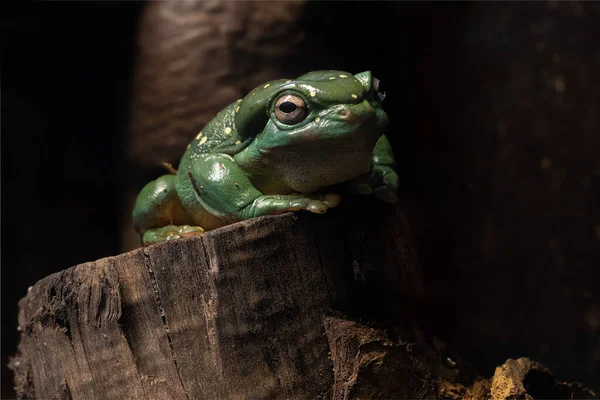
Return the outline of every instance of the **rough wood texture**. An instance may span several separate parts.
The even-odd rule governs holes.
[[[343,241],[336,240],[330,224],[322,227],[320,218],[298,218],[294,213],[280,216],[259,218],[207,233],[202,237],[166,243],[81,265],[50,276],[37,283],[20,303],[19,323],[23,330],[19,356],[14,362],[20,396],[26,397],[34,393],[36,398],[63,397],[78,399],[114,399],[281,398],[315,399],[330,397],[333,377],[328,345],[321,319],[331,307],[342,307],[350,289],[341,269],[345,265]]]
[[[387,336],[385,331],[356,323],[356,322],[333,317],[325,317],[324,322],[331,350],[334,372],[333,400],[386,398],[393,399],[421,399],[437,397],[437,381],[440,377],[434,376],[423,361],[412,354],[410,346],[392,342]]]
[[[492,381],[478,379],[460,358],[450,359],[444,344],[428,343],[414,325],[409,329],[368,325],[344,316],[360,311],[369,291],[356,267],[374,258],[368,245],[339,220],[322,215],[288,214],[249,220],[191,238],[161,244],[70,268],[37,282],[19,304],[19,324],[22,332],[18,355],[11,362],[18,398],[59,399],[309,399],[472,398],[492,398],[500,400],[523,391],[505,391],[520,382],[526,393],[594,395],[582,387],[557,383],[542,366],[532,372],[509,363],[498,369]],[[381,297],[391,299],[383,290]]]

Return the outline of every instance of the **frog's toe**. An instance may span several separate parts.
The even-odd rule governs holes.
[[[200,236],[204,233],[204,229],[203,228],[198,226],[193,226],[185,225],[180,227],[180,234],[179,234],[182,238],[194,236]]]
[[[328,207],[323,201],[319,200],[311,200],[309,206],[308,204],[307,210],[314,213],[321,214],[325,213],[327,211]]]
[[[329,208],[333,208],[339,205],[341,200],[341,196],[335,193],[313,193],[306,196],[312,201],[318,201],[323,203]]]
[[[186,225],[177,226],[172,225],[162,227],[149,229],[145,231],[142,237],[143,246],[145,246],[164,241],[172,240],[194,236],[202,235],[205,231],[202,227]]]
[[[332,193],[329,193],[325,194],[322,201],[329,208],[333,208],[338,206],[341,200],[341,196],[338,194]]]
[[[305,209],[307,209],[310,204],[311,200],[312,199],[306,198],[297,198],[299,199],[292,200],[290,204],[290,209],[291,211],[295,211]]]

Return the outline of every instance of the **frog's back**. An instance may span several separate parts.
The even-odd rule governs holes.
[[[239,140],[235,123],[235,115],[236,111],[239,107],[239,100],[227,106],[222,110],[197,133],[196,137],[192,140],[182,158],[181,163],[189,159],[193,160],[200,155],[218,151],[228,153],[230,148],[234,148]]]

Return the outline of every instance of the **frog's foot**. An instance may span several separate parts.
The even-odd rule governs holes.
[[[287,200],[287,205],[288,206],[274,212],[276,214],[288,211],[295,211],[304,210],[319,214],[325,213],[329,208],[333,208],[339,205],[341,198],[338,194],[330,193],[313,193],[311,194],[303,194],[280,196],[276,196],[282,199],[280,201],[283,205]]]
[[[242,210],[238,215],[238,219],[246,219],[265,215],[280,214],[286,212],[304,210],[319,214],[325,213],[330,208],[336,207],[340,201],[340,196],[332,193],[324,194],[301,194],[279,195],[266,195],[260,196]]]
[[[373,189],[373,194],[379,199],[387,203],[396,203],[398,200],[398,176],[394,168],[386,166],[378,166],[372,169],[375,176],[375,183]]]
[[[329,208],[333,208],[338,206],[341,200],[341,196],[337,194],[333,193],[315,193],[308,195],[310,202],[306,209],[311,212],[320,214],[326,212]]]
[[[348,183],[348,189],[356,194],[367,195],[372,194],[381,200],[388,203],[396,203],[398,200],[397,194],[398,178],[396,171],[391,167],[387,166],[374,166],[372,170],[369,174],[356,178]]]
[[[145,231],[142,237],[143,245],[145,246],[164,241],[194,236],[198,236],[203,234],[204,230],[202,227],[186,225],[176,226],[172,225],[162,227],[149,229]]]

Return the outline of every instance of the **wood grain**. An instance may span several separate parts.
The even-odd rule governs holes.
[[[77,266],[50,276],[37,283],[20,303],[19,323],[23,330],[18,361],[23,363],[21,376],[29,374],[33,379],[21,389],[20,394],[33,393],[37,399],[60,396],[77,399],[127,398],[134,399],[165,399],[284,398],[311,399],[329,397],[333,378],[329,348],[321,318],[332,308],[344,308],[351,284],[343,270],[348,263],[343,242],[330,235],[317,237],[324,223],[332,229],[330,220],[286,214],[255,219],[207,233],[202,237],[163,243],[121,255]]]
[[[352,230],[360,228],[332,215],[288,214],[253,219],[208,232],[203,236],[162,243],[120,255],[76,266],[38,281],[19,303],[21,336],[18,355],[11,361],[18,397],[62,400],[93,399],[335,399],[445,398],[452,399],[505,398],[503,388],[511,387],[513,376],[522,380],[524,391],[564,396],[574,393],[583,398],[596,398],[594,393],[576,384],[564,384],[547,378],[549,370],[532,385],[524,369],[510,375],[511,361],[497,370],[493,381],[477,379],[471,367],[439,341],[429,342],[408,317],[408,329],[398,322],[383,324],[375,308],[370,309],[369,323],[364,322],[368,305],[375,306],[383,301],[367,301],[369,296],[379,296],[387,302],[406,304],[376,283],[371,288],[357,271],[355,265],[376,260],[383,262],[390,256],[370,246]]]

